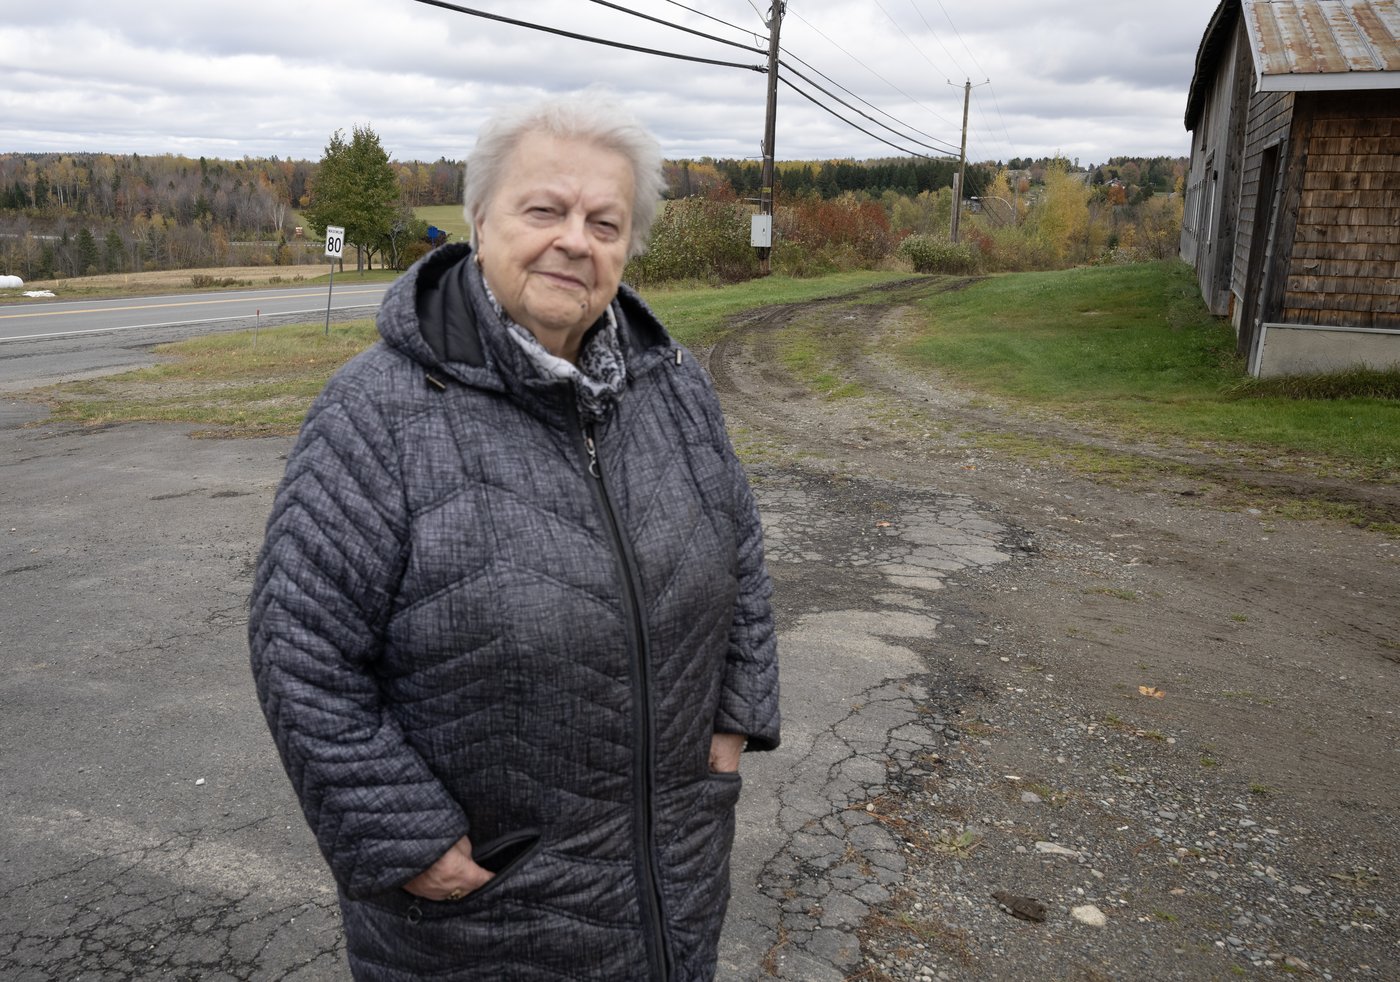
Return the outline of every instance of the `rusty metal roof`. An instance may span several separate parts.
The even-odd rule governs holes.
[[[1244,19],[1251,46],[1259,91],[1299,91],[1400,88],[1400,6],[1396,0],[1242,0]]]

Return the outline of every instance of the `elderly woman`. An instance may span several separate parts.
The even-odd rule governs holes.
[[[710,979],[726,902],[741,749],[770,750],[779,742],[775,642],[758,514],[706,374],[620,279],[626,260],[643,249],[662,187],[657,143],[622,110],[575,96],[496,118],[484,130],[468,163],[465,199],[474,242],[431,252],[389,290],[378,318],[381,341],[337,372],[309,412],[276,497],[251,599],[250,640],[257,688],[280,754],[338,886],[352,972],[361,979]]]

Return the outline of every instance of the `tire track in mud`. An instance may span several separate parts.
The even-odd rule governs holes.
[[[899,342],[897,322],[910,312],[910,303],[933,294],[965,289],[980,278],[966,277],[939,281],[898,281],[861,294],[859,307],[851,296],[768,307],[737,318],[707,354],[706,365],[731,412],[762,424],[808,452],[829,453],[833,445],[827,439],[817,441],[808,417],[821,411],[823,400],[783,369],[774,339],[781,331],[815,315],[832,320],[827,339],[839,342],[843,373],[864,390],[908,409],[922,410],[934,424],[1039,441],[1054,447],[1083,448],[1141,461],[1162,470],[1162,479],[1187,498],[1202,493],[1192,483],[1206,482],[1235,497],[1270,495],[1309,499],[1353,508],[1367,522],[1400,524],[1400,486],[1352,477],[1303,472],[1293,469],[1308,462],[1279,458],[1276,468],[1223,446],[1218,454],[1183,447],[1127,441],[1000,403],[987,409],[968,394],[943,385],[930,373],[914,373],[901,366],[888,349]],[[858,451],[882,449],[892,462],[938,453],[936,446],[911,446],[876,426],[841,427],[838,414],[827,413],[826,425],[842,449]]]
[[[1307,475],[1270,473],[1205,454],[1109,440],[1057,421],[968,403],[968,396],[901,368],[889,353],[911,301],[935,292],[963,289],[975,279],[951,279],[931,284],[905,281],[861,297],[883,302],[853,304],[849,297],[766,308],[739,319],[709,352],[708,365],[731,420],[756,433],[760,447],[776,444],[784,459],[838,472],[886,479],[915,488],[972,495],[1010,513],[1006,525],[1037,530],[1027,537],[1077,569],[1081,594],[1066,593],[1061,601],[1082,623],[1061,617],[1060,628],[1074,630],[1085,649],[1144,662],[1172,662],[1184,646],[1215,654],[1211,675],[1231,676],[1241,649],[1258,650],[1260,664],[1240,673],[1254,684],[1220,684],[1220,691],[1248,691],[1278,704],[1280,698],[1260,694],[1262,669],[1290,659],[1302,671],[1315,671],[1319,653],[1346,650],[1339,663],[1400,662],[1400,610],[1390,601],[1399,551],[1393,541],[1327,523],[1281,521],[1241,505],[1241,489],[1265,486],[1360,506],[1372,519],[1400,521],[1400,488]],[[1187,468],[1146,473],[1127,489],[1091,482],[1051,463],[1019,464],[952,434],[968,428],[1151,459]],[[835,400],[816,395],[784,368],[779,348],[781,331],[811,318],[823,319],[823,340],[844,359],[843,371],[869,395]],[[1208,718],[1217,699],[1200,710]]]

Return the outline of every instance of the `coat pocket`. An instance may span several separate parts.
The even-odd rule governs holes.
[[[531,828],[510,833],[473,847],[473,860],[494,874],[493,878],[481,887],[457,901],[433,901],[398,890],[367,900],[371,904],[391,911],[414,923],[424,920],[437,920],[471,913],[489,899],[490,895],[522,869],[541,847],[542,837],[538,830]]]
[[[497,875],[492,881],[473,893],[479,893],[487,889],[499,879],[507,875],[535,853],[541,842],[541,834],[535,829],[525,829],[499,837],[473,849],[473,859],[479,865]]]

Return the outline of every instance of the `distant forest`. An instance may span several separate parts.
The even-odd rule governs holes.
[[[318,163],[270,158],[224,160],[167,155],[53,154],[0,153],[0,272],[37,280],[114,272],[240,265],[286,265],[321,261],[321,246],[297,237],[298,212],[313,201]],[[779,162],[776,181],[779,203],[796,198],[830,199],[853,194],[875,200],[915,196],[951,186],[958,165],[956,159],[895,158],[864,161]],[[671,198],[705,194],[725,185],[740,199],[758,196],[762,172],[756,160],[703,159],[665,164]],[[1180,158],[1121,158],[1088,168],[1062,162],[1092,185],[1109,185],[1129,203],[1149,194],[1171,191],[1185,164]],[[402,204],[411,207],[460,203],[464,170],[458,161],[440,159],[435,162],[393,162]],[[1019,191],[1038,185],[1052,159],[1010,161],[1005,167]],[[999,162],[968,165],[965,195],[979,195],[1004,167]]]
[[[45,154],[0,154],[0,269],[29,280],[130,271],[236,265],[290,264],[319,259],[320,247],[296,241],[296,211],[310,202],[318,164],[305,161],[246,158],[232,161],[171,155]],[[410,206],[460,202],[463,170],[455,160],[432,163],[394,163],[402,200]]]

